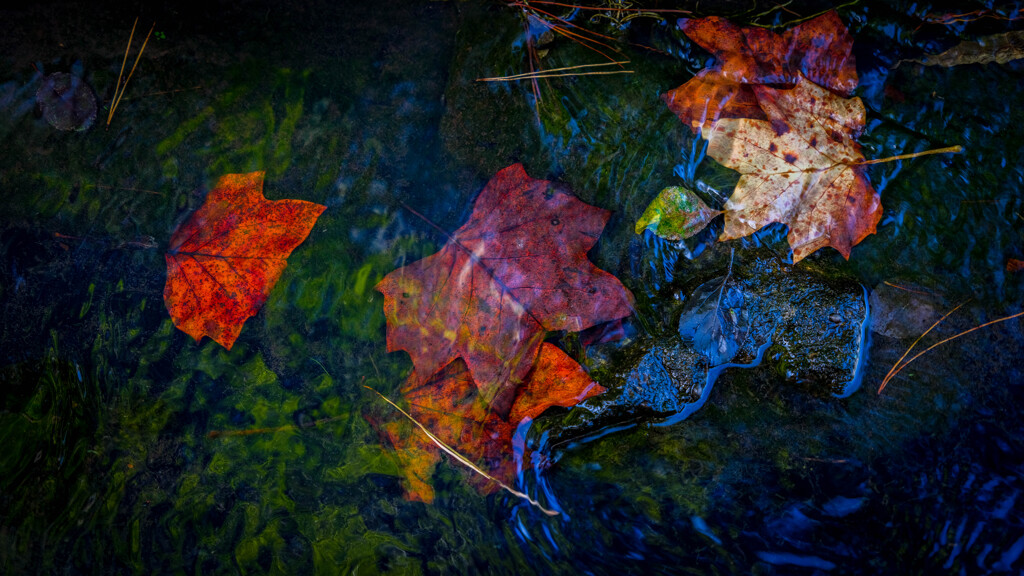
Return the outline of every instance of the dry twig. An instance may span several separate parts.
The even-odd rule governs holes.
[[[367,389],[372,391],[397,410],[414,424],[439,448],[457,461],[483,477],[495,483],[505,490],[514,495],[525,500],[549,516],[559,515],[558,511],[548,509],[528,495],[511,487],[489,474],[467,458],[446,444],[408,413],[388,398],[373,388],[363,385]]]

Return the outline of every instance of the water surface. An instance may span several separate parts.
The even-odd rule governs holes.
[[[630,345],[675,334],[678,303],[722,265],[729,252],[713,245],[716,229],[678,246],[633,233],[634,222],[662,188],[683,183],[729,193],[737,175],[701,158],[701,146],[657,97],[707,66],[711,58],[674,28],[675,14],[617,23],[561,8],[556,14],[609,37],[633,74],[554,78],[539,83],[539,102],[529,83],[477,83],[476,79],[528,71],[523,9],[497,2],[252,2],[149,7],[128,3],[43,3],[0,11],[0,183],[4,195],[0,220],[0,385],[0,564],[4,573],[824,573],[981,573],[1020,570],[1024,531],[1019,501],[1024,463],[1019,319],[973,333],[919,359],[876,395],[879,382],[915,337],[871,334],[857,392],[840,400],[805,382],[792,382],[768,351],[759,367],[723,369],[705,404],[682,422],[655,415],[605,426],[580,411],[552,410],[530,428],[528,442],[555,460],[549,471],[524,474],[521,487],[563,514],[551,518],[505,492],[484,496],[467,483],[468,471],[446,459],[431,480],[437,496],[430,505],[404,499],[399,464],[370,422],[397,416],[363,384],[394,397],[411,367],[407,354],[386,352],[382,296],[372,289],[385,274],[436,251],[447,239],[433,227],[453,231],[466,221],[476,195],[495,171],[520,161],[533,177],[560,180],[586,202],[615,211],[590,259],[619,278],[637,298],[626,341],[579,356],[599,381],[624,370]],[[1022,275],[1005,271],[1008,258],[1024,259],[1024,139],[1020,137],[1022,62],[943,68],[895,62],[945,50],[960,40],[1024,28],[1020,3],[851,2],[838,10],[853,36],[869,126],[860,141],[871,158],[960,144],[966,152],[874,166],[869,173],[886,209],[877,233],[855,248],[849,262],[828,248],[806,262],[833,280],[873,291],[892,284],[922,293],[925,327],[960,302],[970,302],[930,335],[929,343],[1021,309]],[[328,206],[266,302],[230,351],[207,339],[197,344],[173,326],[162,301],[167,240],[223,174],[265,170],[267,198],[299,198]],[[50,125],[35,100],[44,76],[67,71],[93,88],[100,110],[88,130],[63,132]],[[820,3],[700,3],[699,11],[772,26],[819,13]],[[604,61],[599,53],[528,23],[545,69]],[[140,17],[135,49],[153,21],[155,30],[108,128],[105,121],[134,17]],[[786,260],[784,229],[733,243],[739,257],[766,246]],[[985,16],[926,23],[951,12]]]

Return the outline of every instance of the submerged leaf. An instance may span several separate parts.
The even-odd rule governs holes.
[[[668,187],[663,190],[647,208],[635,226],[635,231],[638,235],[646,229],[663,238],[676,241],[693,236],[705,228],[710,221],[723,212],[709,208],[701,198],[688,188],[682,187]]]
[[[463,359],[485,402],[505,414],[516,391],[534,365],[546,331],[578,331],[631,314],[632,296],[614,276],[593,266],[586,255],[599,238],[610,212],[584,203],[549,181],[532,179],[519,163],[499,171],[481,192],[468,222],[451,235],[448,243],[438,253],[388,274],[376,287],[384,296],[388,351],[405,350],[410,354],[418,378],[425,381],[459,357]]]
[[[941,53],[932,55],[926,55],[920,59],[912,61],[928,66],[936,66],[949,67],[970,64],[977,64],[994,63],[1004,64],[1014,60],[1024,58],[1024,31],[1012,31],[984,37],[971,41],[965,41]]]
[[[289,254],[305,240],[325,206],[300,200],[268,201],[262,194],[264,172],[224,175],[209,193],[203,205],[175,230],[165,257],[167,270],[164,300],[174,325],[198,341],[207,335],[229,350],[237,338],[245,321],[259,310],[286,267]]]
[[[663,95],[662,99],[679,118],[696,132],[707,132],[711,125],[721,118],[742,118],[765,119],[750,85],[757,84],[794,84],[803,76],[836,93],[847,96],[856,88],[858,80],[852,46],[852,37],[834,10],[780,33],[760,27],[740,27],[721,17],[679,20],[679,26],[688,37],[717,57],[715,66],[703,71],[682,86]]]
[[[68,131],[74,130],[79,131],[87,130],[95,120],[97,105],[94,92],[82,78],[68,73],[58,72],[45,77],[37,90],[36,99],[48,123],[58,129]]]
[[[712,366],[721,365],[731,360],[741,348],[748,335],[750,327],[749,314],[744,302],[744,288],[728,274],[724,277],[715,279],[698,287],[685,307],[680,319],[679,332],[684,341],[691,341],[695,349],[709,359]]]
[[[409,415],[439,440],[466,459],[470,468],[478,473],[470,481],[484,492],[493,492],[503,485],[514,485],[517,469],[516,457],[527,463],[528,457],[523,446],[517,446],[513,439],[518,428],[536,418],[550,407],[571,407],[589,397],[602,393],[605,389],[592,381],[583,368],[553,344],[544,343],[534,368],[518,391],[508,417],[504,418],[490,410],[462,359],[457,359],[424,382],[413,373],[401,392],[409,404]],[[382,427],[382,432],[395,448],[405,477],[407,498],[430,503],[435,496],[429,480],[442,455],[442,450],[424,434],[395,421]]]

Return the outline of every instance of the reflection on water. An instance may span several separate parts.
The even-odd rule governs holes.
[[[6,30],[0,38],[0,185],[4,192],[0,232],[0,442],[0,567],[2,572],[391,573],[982,573],[1020,570],[1024,543],[1021,515],[1021,325],[1011,320],[952,341],[915,361],[876,395],[877,384],[921,331],[959,303],[971,300],[923,339],[919,348],[1020,309],[1023,275],[1006,270],[1008,258],[1024,259],[1024,157],[1015,96],[1024,61],[927,67],[910,61],[972,39],[1024,28],[1018,7],[960,3],[858,2],[838,12],[851,33],[868,124],[860,141],[869,159],[962,144],[964,153],[879,164],[867,169],[885,210],[877,232],[855,247],[848,262],[828,247],[792,267],[783,226],[768,227],[750,238],[720,244],[721,220],[680,243],[633,232],[636,221],[662,188],[685,185],[719,209],[739,177],[704,157],[704,147],[658,98],[705,68],[712,58],[675,28],[676,13],[598,12],[535,2],[368,2],[281,4],[258,1],[210,6],[204,11],[143,7],[139,22],[157,25],[109,129],[56,130],[35,96],[50,74],[62,73],[94,95],[101,118],[113,94],[136,6],[27,5],[0,11]],[[610,391],[570,409],[557,407],[513,430],[515,487],[561,514],[551,517],[506,492],[483,495],[472,487],[472,473],[447,456],[428,479],[434,503],[408,502],[396,453],[371,424],[397,416],[367,385],[395,399],[412,366],[407,354],[387,351],[381,294],[373,289],[386,274],[438,251],[468,218],[477,194],[495,172],[520,161],[532,177],[562,181],[587,204],[614,211],[588,259],[618,277],[637,297],[618,341],[597,343],[573,333],[548,336]],[[175,330],[163,303],[166,246],[174,229],[199,207],[221,175],[265,170],[268,199],[299,198],[328,207],[230,351]],[[715,366],[678,338],[680,316],[699,287],[728,273],[740,283],[752,327],[735,358]],[[779,25],[817,14],[827,7],[811,1],[698,7],[745,24]],[[607,51],[631,73],[553,77],[531,82],[481,82],[475,80],[602,62]],[[585,46],[566,33],[575,25],[603,35]],[[629,395],[640,374],[659,384],[657,392]],[[867,321],[865,290],[884,321]]]

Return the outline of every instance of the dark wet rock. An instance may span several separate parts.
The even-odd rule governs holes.
[[[865,323],[869,317],[865,289],[855,282],[828,277],[807,267],[789,265],[774,257],[759,256],[746,264],[738,264],[738,275],[748,283],[751,332],[747,347],[749,361],[753,360],[755,348],[770,339],[772,343],[766,354],[766,362],[789,382],[800,383],[815,392],[844,396],[854,392],[865,338]]]
[[[92,125],[96,117],[97,105],[94,92],[82,78],[68,73],[59,72],[45,76],[36,94],[36,100],[49,124],[60,130],[71,131],[84,131]]]
[[[744,313],[750,328],[730,360],[719,361],[723,356],[705,354],[675,334],[659,339],[641,339],[629,344],[615,361],[609,364],[611,374],[598,374],[599,380],[609,391],[582,404],[579,417],[571,427],[603,426],[623,421],[668,416],[682,417],[698,409],[706,400],[712,384],[723,371],[758,367],[815,396],[824,397],[850,395],[859,384],[858,376],[868,312],[864,288],[855,282],[831,278],[806,266],[793,266],[766,252],[747,251],[738,257],[726,283],[724,275],[710,280],[691,279],[687,284],[701,286],[694,294],[706,293],[708,285],[725,283],[732,288],[742,287]],[[685,312],[689,303],[684,300],[674,314]]]
[[[706,359],[691,346],[680,342],[674,342],[670,345],[654,345],[640,360],[632,371],[623,379],[618,404],[640,406],[657,412],[668,413],[680,411],[686,405],[695,403],[701,398],[706,382]]]
[[[899,288],[887,283],[881,283],[872,290],[870,298],[872,331],[887,336],[898,339],[920,336],[938,317],[935,298],[918,290]]]
[[[531,104],[517,85],[476,81],[483,76],[495,77],[521,73],[522,62],[517,56],[513,58],[512,47],[521,41],[522,29],[512,11],[495,11],[480,3],[466,3],[460,6],[461,18],[477,24],[459,28],[451,74],[444,96],[445,110],[439,129],[447,158],[460,168],[470,167],[479,174],[491,174],[506,166],[511,158],[521,161],[530,172],[547,172],[551,162],[541,152],[530,127],[535,121]]]

